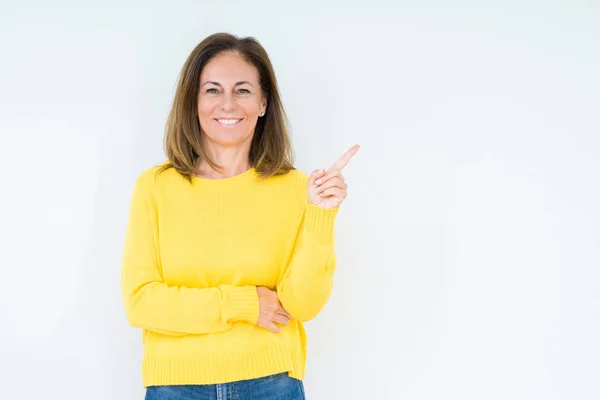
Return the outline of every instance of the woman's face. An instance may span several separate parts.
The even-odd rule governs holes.
[[[250,143],[252,139],[259,115],[266,110],[266,97],[261,94],[258,70],[236,53],[227,52],[216,56],[207,63],[200,75],[200,85],[198,93],[197,109],[200,125],[204,140],[223,146],[231,147]]]

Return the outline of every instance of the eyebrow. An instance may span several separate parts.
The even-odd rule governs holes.
[[[205,86],[207,84],[211,84],[219,86],[223,86],[218,82],[214,81],[206,81],[201,87]],[[253,87],[253,86],[250,82],[246,81],[240,81],[236,82],[235,86],[238,86],[244,84],[248,84]]]

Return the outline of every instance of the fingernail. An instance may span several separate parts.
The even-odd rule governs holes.
[[[321,179],[317,179],[315,183],[318,185],[319,185],[323,182],[322,181]]]

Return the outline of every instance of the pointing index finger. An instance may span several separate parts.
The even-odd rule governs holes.
[[[354,145],[339,159],[333,165],[330,170],[336,170],[341,171],[349,162],[359,149],[361,147],[358,145]]]

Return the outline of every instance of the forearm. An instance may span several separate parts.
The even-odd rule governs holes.
[[[175,335],[217,333],[229,330],[235,321],[245,321],[249,323],[255,323],[258,318],[258,297],[254,286],[235,287],[225,285],[213,288],[194,288],[170,286],[162,282],[155,281],[151,282],[125,284],[124,299],[126,314],[129,322],[132,326],[162,333]]]
[[[313,248],[305,252],[300,252],[290,267],[289,273],[281,280],[277,290],[279,298],[283,306],[295,319],[304,322],[314,318],[323,309],[330,297],[333,286],[333,278],[336,266],[336,257],[334,252],[326,249]]]
[[[334,244],[333,227],[337,210],[324,209],[311,205],[307,205],[304,222],[289,263],[278,284],[277,291],[283,307],[295,318],[301,321],[307,321],[315,317],[324,307],[331,295],[333,284],[333,278],[336,267],[336,255],[334,251]]]

